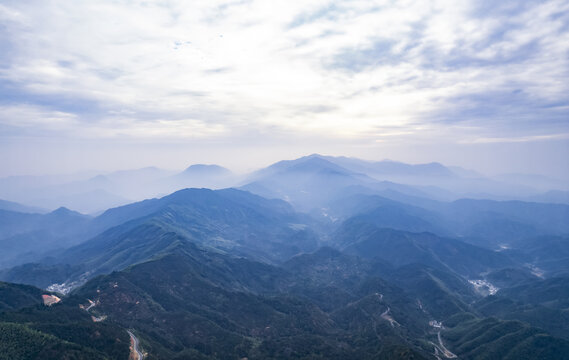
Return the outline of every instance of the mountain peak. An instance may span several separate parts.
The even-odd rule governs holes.
[[[66,207],[62,206],[58,208],[55,210],[51,212],[53,213],[65,213],[74,212]]]
[[[349,174],[353,172],[327,159],[327,157],[317,154],[312,154],[297,159],[280,161],[260,171],[265,172],[268,170],[274,172],[290,171],[295,172],[312,172],[331,171],[336,173]]]
[[[88,180],[89,182],[96,183],[100,183],[105,184],[110,182],[109,178],[104,175],[96,175]]]
[[[198,174],[203,175],[201,174],[214,175],[226,175],[232,173],[228,169],[218,165],[214,164],[192,164],[182,172],[185,174]]]
[[[50,213],[49,212],[50,215],[65,216],[84,216],[84,215],[76,211],[75,211],[63,206],[62,206],[58,208]]]

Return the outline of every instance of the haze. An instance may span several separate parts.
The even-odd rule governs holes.
[[[193,163],[216,163],[238,171],[248,171],[281,159],[291,159],[312,153],[353,156],[371,160],[391,159],[413,163],[438,161],[448,165],[459,165],[489,174],[508,173],[536,173],[562,179],[569,179],[569,123],[568,119],[569,91],[569,1],[464,1],[340,1],[200,1],[186,2],[98,1],[7,1],[0,3],[0,176],[63,173],[94,169],[107,171],[153,166],[180,170]]]

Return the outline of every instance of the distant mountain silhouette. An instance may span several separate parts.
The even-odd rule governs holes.
[[[49,212],[48,210],[36,207],[33,207],[20,204],[15,202],[3,200],[0,199],[0,210],[4,210],[23,213],[37,213],[41,214]]]
[[[0,269],[40,259],[53,250],[65,248],[79,243],[82,239],[78,234],[84,231],[90,221],[89,217],[65,208],[60,208],[48,214],[28,214],[3,210],[0,210],[0,242],[2,249],[0,253]]]
[[[233,174],[227,169],[218,165],[194,164],[185,169],[180,175],[189,176],[225,176]]]

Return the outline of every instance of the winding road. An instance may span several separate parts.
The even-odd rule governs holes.
[[[444,345],[439,331],[437,335],[440,346],[443,353],[447,358],[456,358],[457,356],[453,353],[448,350]]]
[[[448,350],[444,345],[439,331],[437,334],[438,342],[439,340],[439,345],[436,344],[432,342],[430,342],[435,348],[435,352],[434,356],[440,359],[438,355],[439,350],[445,358],[457,358],[457,355],[456,355]]]
[[[127,330],[128,333],[131,339],[132,348],[131,353],[131,357],[130,355],[129,359],[138,360],[142,360],[144,356],[140,350],[139,347],[139,341],[133,333],[129,330]]]
[[[392,327],[394,327],[394,324],[400,325],[398,322],[393,319],[393,317],[388,314],[391,308],[387,307],[387,310],[386,310],[380,315],[381,317],[382,318],[389,322]]]

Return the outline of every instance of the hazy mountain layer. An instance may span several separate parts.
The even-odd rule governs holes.
[[[44,358],[114,359],[134,356],[134,346],[149,359],[284,359],[441,359],[446,358],[565,359],[569,345],[569,281],[569,206],[561,204],[460,198],[459,187],[484,182],[471,172],[438,164],[412,165],[314,155],[290,161],[283,161],[249,175],[240,190],[183,189],[167,195],[109,209],[90,217],[62,207],[50,213],[30,213],[26,207],[5,202],[0,214],[0,280],[40,286],[58,292],[63,301],[46,307],[41,296],[52,294],[32,286],[0,283],[0,307],[1,353],[13,359]],[[204,183],[208,188],[239,181],[231,172],[216,165],[195,165],[176,175],[151,168],[115,173],[67,182],[70,196],[76,197],[85,185],[119,193],[138,178],[148,194],[185,184]],[[58,196],[67,196],[57,181],[49,184]],[[22,189],[31,184],[22,179]],[[393,182],[394,176],[407,181]]]

